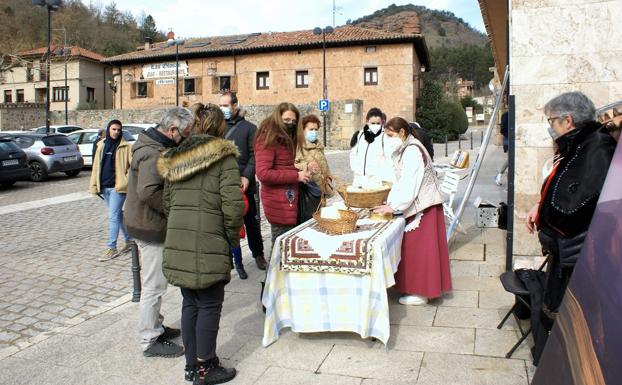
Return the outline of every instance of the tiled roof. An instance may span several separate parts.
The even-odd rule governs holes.
[[[217,56],[224,54],[229,55],[233,53],[240,54],[262,52],[270,52],[297,49],[317,48],[322,46],[322,35],[314,35],[312,30],[288,32],[275,32],[187,39],[179,48],[180,58]],[[347,46],[369,44],[385,44],[403,42],[409,42],[416,45],[419,58],[422,63],[428,63],[428,53],[423,36],[419,34],[412,34],[396,33],[348,25],[335,28],[334,32],[326,35],[326,47]],[[146,62],[174,58],[176,50],[174,46],[168,47],[166,41],[152,44],[151,49],[141,50],[106,58],[102,62],[118,65],[129,63]]]
[[[71,52],[71,57],[81,57],[93,60],[98,62],[103,60],[104,56],[81,47],[75,46],[70,46]],[[18,53],[17,55],[22,57],[35,56],[45,56],[48,47],[42,47]],[[64,46],[52,45],[50,49],[52,53],[52,58],[54,58],[54,53],[58,48],[62,49]]]

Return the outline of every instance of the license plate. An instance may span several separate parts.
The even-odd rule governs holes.
[[[8,160],[2,161],[2,166],[8,166],[17,165],[19,164],[19,160],[18,159],[14,159],[12,160]]]
[[[63,160],[66,161],[72,161],[77,160],[77,156],[70,156],[68,157],[64,157]]]

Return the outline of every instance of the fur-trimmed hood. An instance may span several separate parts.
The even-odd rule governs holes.
[[[173,182],[178,182],[188,179],[196,174],[209,168],[216,163],[226,157],[232,155],[237,158],[239,156],[239,152],[234,142],[221,138],[214,137],[209,135],[192,135],[178,146],[163,153],[157,163],[157,168],[159,173],[166,181]]]

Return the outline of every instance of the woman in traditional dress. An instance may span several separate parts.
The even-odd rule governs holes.
[[[375,208],[374,212],[383,213],[403,214],[407,223],[402,243],[401,260],[395,275],[396,289],[404,294],[398,301],[404,305],[422,305],[427,303],[428,299],[440,297],[444,292],[451,291],[452,287],[442,201],[438,181],[429,155],[422,143],[417,139],[415,130],[402,118],[396,117],[386,122],[385,131],[387,136],[399,138],[402,143],[392,155],[396,176],[396,180],[387,199],[387,204]]]

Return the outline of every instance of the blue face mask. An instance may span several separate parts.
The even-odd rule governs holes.
[[[220,108],[224,115],[225,120],[229,120],[231,117],[232,113],[230,108],[228,107],[220,107]]]
[[[317,141],[318,137],[318,131],[312,130],[308,131],[306,131],[305,136],[307,141],[314,143]]]

